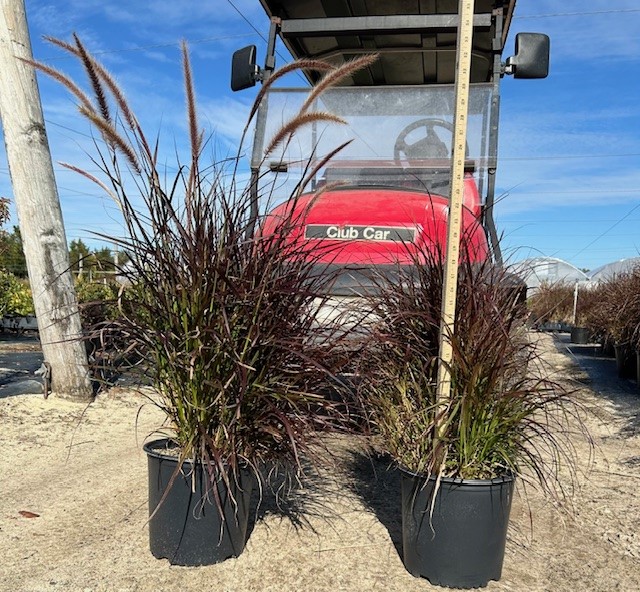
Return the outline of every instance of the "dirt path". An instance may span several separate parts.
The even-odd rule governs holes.
[[[405,572],[400,557],[399,495],[395,476],[384,471],[384,462],[366,460],[357,439],[340,439],[331,443],[339,458],[337,466],[311,479],[299,493],[293,520],[267,501],[260,511],[243,555],[219,565],[199,568],[175,567],[153,558],[147,549],[146,459],[140,448],[142,438],[162,420],[150,405],[139,410],[144,398],[129,391],[116,390],[102,396],[87,409],[58,399],[43,400],[42,396],[20,395],[0,400],[0,590],[22,592],[58,591],[155,592],[184,590],[249,591],[423,591],[437,589]],[[590,458],[588,445],[576,438],[581,461],[580,489],[574,494],[575,519],[566,519],[539,492],[531,490],[515,499],[502,581],[489,583],[488,590],[569,592],[640,591],[640,472],[640,396],[595,393],[584,388],[579,395],[591,411],[586,421],[598,447]],[[556,350],[549,336],[543,336],[550,371],[569,379],[584,378],[570,357]]]

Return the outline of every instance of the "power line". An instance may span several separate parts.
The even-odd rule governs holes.
[[[518,156],[499,156],[500,162],[505,161],[543,161],[566,160],[574,159],[578,160],[583,159],[622,158],[640,157],[640,153],[630,152],[632,153],[624,153],[586,154],[582,154],[560,155],[560,154],[545,156],[530,156],[526,155]],[[104,143],[100,137],[91,135],[47,119],[45,119],[46,123],[66,130],[81,136]],[[0,168],[0,173],[8,169]]]
[[[509,161],[552,160],[577,159],[604,158],[615,158],[636,157],[640,156],[640,153],[625,153],[621,154],[593,154],[571,155],[560,155],[538,156],[514,156],[510,157],[500,156],[499,161]]]
[[[640,193],[640,189],[636,188],[630,189],[595,189],[593,190],[579,189],[564,191],[530,191],[524,192],[520,191],[511,193],[512,196],[519,195],[545,195],[568,194],[621,194]]]
[[[554,238],[558,240],[563,241],[568,238],[591,238],[594,233],[587,233],[583,232],[581,233],[563,232],[560,237],[558,233],[542,234],[531,232],[530,226],[527,233],[522,233],[515,229],[510,232],[518,232],[519,237],[524,238],[528,237],[531,238],[535,237],[540,238]],[[638,233],[630,233],[628,234],[616,234],[616,238],[638,237]]]
[[[577,219],[573,218],[569,219],[552,218],[544,221],[545,225],[553,224],[580,223],[593,223],[595,219]],[[541,219],[502,219],[498,218],[500,225],[509,224],[536,223],[540,223]],[[616,222],[619,220],[603,219],[597,219],[597,222],[602,223]],[[640,219],[633,219],[632,221],[640,221]]]
[[[55,126],[60,128],[74,133],[90,139],[94,141],[98,141],[104,143],[102,138],[91,135],[69,127],[50,120],[49,119],[45,119],[46,124]]]
[[[576,253],[573,257],[574,258],[578,256],[603,237],[610,232],[610,231],[621,223],[627,218],[635,211],[640,208],[640,203],[638,203],[625,215],[594,239],[589,243],[582,249]]]
[[[153,44],[128,48],[119,48],[100,50],[91,52],[93,56],[108,54],[129,52],[144,51],[154,49],[179,46],[179,41],[167,42],[169,43]],[[193,40],[187,40],[188,45],[193,45],[238,38],[243,38],[253,36],[253,34],[247,33],[240,34],[201,38]],[[41,59],[47,62],[74,59],[75,56],[61,55],[63,56],[54,56]]]
[[[247,18],[244,14],[231,0],[227,0],[228,4],[232,7],[259,36],[267,43],[267,40],[260,30]]]
[[[227,0],[228,3],[249,25],[262,39],[266,44],[269,41],[266,38],[246,16],[234,3],[232,0]],[[274,52],[282,59],[285,64],[289,63],[290,60],[284,56],[277,50]],[[298,70],[297,74],[305,83],[309,82],[304,77]]]
[[[560,17],[579,16],[593,16],[607,14],[634,13],[640,12],[640,9],[635,9],[616,9],[610,10],[574,12],[558,13],[554,13],[535,15],[519,15],[512,17],[515,19],[525,19],[548,18]]]
[[[613,10],[591,11],[578,12],[553,13],[534,15],[515,15],[513,19],[533,19],[563,17],[578,16],[596,16],[604,14],[639,13],[640,9],[615,9]],[[175,47],[179,45],[179,41],[171,41],[173,42],[151,44],[127,48],[116,48],[100,50],[92,52],[94,56],[107,54],[133,52],[170,47]],[[206,37],[187,41],[189,45],[193,45],[253,36],[252,32],[240,34]],[[267,40],[264,35],[231,0],[226,0],[229,4],[242,18],[266,44]],[[74,56],[60,55],[42,58],[42,61],[49,62],[73,59]],[[287,64],[289,60],[279,52],[275,53]]]

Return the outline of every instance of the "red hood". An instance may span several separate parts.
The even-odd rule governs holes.
[[[412,260],[411,253],[415,248],[440,249],[443,253],[446,241],[449,200],[443,197],[416,191],[373,187],[328,190],[319,194],[304,194],[293,204],[296,223],[294,230],[290,232],[292,245],[305,240],[309,246],[316,244],[327,252],[319,257],[323,263],[376,265],[400,263],[409,265]],[[488,257],[487,237],[476,217],[479,213],[479,206],[472,209],[463,207],[462,235],[468,239],[468,256],[473,261],[481,261]],[[267,218],[263,231],[266,235],[273,232],[276,221],[287,212],[287,202],[275,208]]]

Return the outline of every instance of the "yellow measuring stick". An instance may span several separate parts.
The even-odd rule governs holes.
[[[440,360],[438,371],[437,398],[441,406],[445,406],[450,398],[451,388],[451,378],[449,369],[452,358],[452,347],[448,336],[454,334],[457,285],[464,184],[464,171],[468,108],[474,11],[474,0],[459,0],[459,8],[458,41],[456,59],[454,128],[452,150],[451,185],[451,194],[448,219],[448,226],[442,300],[442,313],[440,329]]]

